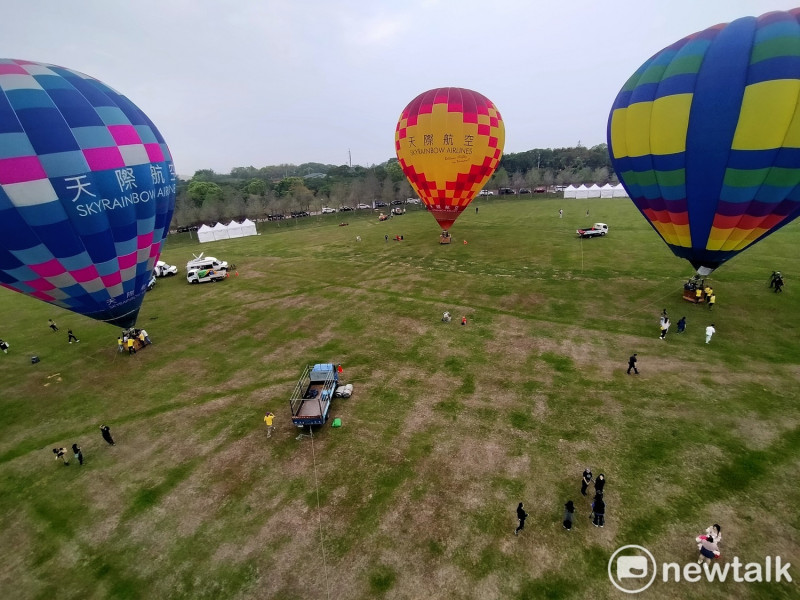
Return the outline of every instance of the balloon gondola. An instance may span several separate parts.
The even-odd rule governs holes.
[[[690,35],[655,54],[630,77],[614,100],[608,122],[608,148],[614,168],[633,202],[677,257],[686,258],[702,277],[728,260],[800,216],[800,32],[800,9],[787,12],[773,12],[757,17],[746,17]]]
[[[0,285],[10,289],[97,320],[127,328],[134,324],[174,210],[176,177],[169,149],[155,125],[129,99],[92,77],[63,67],[22,60],[0,59]]]

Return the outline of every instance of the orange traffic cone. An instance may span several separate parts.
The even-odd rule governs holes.
[[[463,240],[463,244],[466,245],[467,245],[468,241],[467,243],[467,240]]]

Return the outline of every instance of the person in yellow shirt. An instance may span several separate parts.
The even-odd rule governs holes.
[[[128,350],[129,354],[135,354],[136,350],[134,344],[134,339],[132,336],[128,338],[127,343]]]
[[[273,424],[274,414],[270,412],[267,412],[264,417],[264,421],[266,425],[267,429],[267,438],[271,437],[274,428]]]

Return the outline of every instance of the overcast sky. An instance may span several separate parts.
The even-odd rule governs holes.
[[[4,0],[0,30],[1,56],[56,64],[89,74],[125,94],[153,120],[170,146],[178,174],[189,176],[206,167],[225,174],[233,167],[312,162],[340,165],[348,162],[368,166],[394,158],[394,129],[401,110],[419,93],[435,87],[466,87],[482,93],[496,104],[506,124],[506,153],[538,148],[604,144],[606,123],[612,101],[628,77],[652,54],[693,32],[740,17],[793,8],[797,0],[403,0]]]

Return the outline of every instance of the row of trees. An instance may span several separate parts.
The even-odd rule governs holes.
[[[292,211],[319,211],[324,205],[336,208],[381,200],[387,204],[396,199],[404,200],[415,195],[397,160],[393,158],[383,164],[370,167],[308,163],[299,166],[285,165],[262,167],[236,167],[228,175],[216,174],[213,170],[200,170],[188,181],[181,181],[178,187],[173,225],[179,227],[247,218],[260,220],[271,214],[287,214]],[[559,185],[617,182],[612,173],[606,145],[602,144],[591,148],[536,149],[521,153],[504,155],[500,165],[487,186],[490,190],[505,187],[516,188]]]

